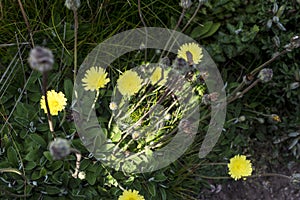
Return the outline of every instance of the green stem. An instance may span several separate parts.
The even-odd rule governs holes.
[[[77,43],[78,37],[77,39],[78,35],[78,16],[76,8],[74,11],[73,9],[74,17],[75,24],[74,31],[74,84],[76,80],[77,68]]]

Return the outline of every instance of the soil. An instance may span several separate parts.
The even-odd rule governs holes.
[[[291,179],[275,176],[270,177],[250,178],[246,180],[240,180],[236,181],[232,179],[225,181],[221,184],[217,184],[221,181],[213,180],[210,181],[211,185],[211,190],[205,190],[198,196],[199,200],[270,200],[300,200],[300,180],[296,183],[292,183]],[[255,163],[264,163],[264,165],[258,165],[263,167],[254,169],[254,174],[261,174],[269,172],[277,173],[286,175],[291,176],[296,173],[300,175],[300,162],[296,158],[290,157],[283,158],[280,156],[274,154],[274,149],[266,148],[266,146],[273,144],[260,144],[256,143],[256,152],[252,155],[259,155],[259,157],[255,158]]]

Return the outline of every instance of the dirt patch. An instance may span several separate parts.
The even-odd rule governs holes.
[[[199,196],[199,200],[207,200],[211,199],[216,200],[300,200],[300,183],[292,183],[290,179],[276,176],[271,177],[249,178],[243,182],[243,180],[235,181],[231,179],[220,184],[220,181],[212,180],[210,181],[212,188],[203,191]],[[273,172],[290,176],[294,174],[300,174],[300,162],[292,157],[283,157],[278,155],[273,148],[267,148],[272,146],[271,142],[270,144],[256,142],[250,146],[257,146],[252,154],[257,156],[250,159],[255,160],[256,166],[261,166],[255,169],[253,174],[261,174]]]

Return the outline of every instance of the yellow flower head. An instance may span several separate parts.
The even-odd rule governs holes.
[[[276,122],[281,122],[281,120],[279,116],[275,114],[272,114],[271,116],[273,121],[274,120]]]
[[[164,70],[160,67],[156,67],[156,68],[152,74],[150,78],[151,84],[155,85],[158,81],[158,85],[164,85],[166,83],[167,79],[167,74],[166,70],[162,71]]]
[[[198,44],[194,43],[185,43],[187,44],[183,44],[178,51],[178,58],[182,58],[188,62],[190,64],[198,64],[200,63],[203,56],[202,51],[202,49]]]
[[[233,179],[237,180],[243,177],[243,178],[247,176],[251,176],[252,170],[252,165],[250,161],[251,160],[246,160],[246,156],[242,155],[237,155],[230,159],[230,163],[228,165],[229,170],[229,174]]]
[[[124,190],[122,195],[120,196],[119,196],[118,200],[145,200],[144,197],[138,194],[139,192],[135,190]]]
[[[58,115],[58,112],[63,110],[67,104],[67,99],[66,99],[64,94],[61,92],[58,93],[53,90],[49,91],[47,91],[47,96],[50,113],[50,114],[54,116],[54,115]],[[46,104],[45,100],[45,96],[42,96],[41,100],[40,101],[41,108],[43,109],[46,114],[47,112]]]
[[[123,96],[130,96],[138,92],[142,86],[142,83],[143,81],[136,72],[129,70],[127,71],[126,71],[121,75],[117,81],[118,89]]]
[[[100,67],[91,67],[86,73],[84,78],[82,80],[85,91],[86,90],[96,91],[101,88],[104,88],[105,86],[110,80],[111,79],[107,78],[107,73],[105,73],[104,69]]]

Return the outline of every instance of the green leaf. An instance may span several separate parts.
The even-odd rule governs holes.
[[[53,158],[50,152],[51,151],[45,151],[44,153],[43,151],[43,155],[48,159],[46,160],[53,161]]]
[[[31,149],[25,157],[25,160],[30,161],[37,161],[39,158],[39,149]]]
[[[36,180],[40,178],[41,176],[40,171],[36,170],[34,171],[33,172],[31,176],[31,179],[34,180]]]
[[[162,199],[163,200],[167,200],[167,195],[165,189],[161,188],[159,188]]]
[[[95,176],[94,172],[87,172],[86,175],[86,177],[85,177],[87,181],[90,185],[94,185],[96,181],[97,176]]]
[[[149,193],[152,195],[150,196],[154,196],[152,197],[156,196],[156,187],[154,183],[153,182],[149,182],[147,185]]]
[[[165,181],[167,178],[164,174],[163,172],[160,173],[155,175],[154,178],[155,178],[154,181],[159,182]]]
[[[11,145],[8,149],[7,153],[8,161],[15,166],[16,166],[18,165],[18,161],[17,154],[15,150]]]
[[[221,24],[219,23],[214,23],[211,27],[209,31],[200,37],[200,39],[206,38],[212,36],[219,28]]]
[[[202,36],[208,32],[209,32],[213,24],[213,22],[211,21],[207,21],[209,22],[206,22],[202,25],[204,26],[198,26],[192,31],[190,36],[193,38],[198,38]]]
[[[37,134],[31,134],[30,137],[32,140],[33,141],[39,145],[46,148],[47,146],[47,144],[43,138]]]
[[[36,163],[32,161],[29,161],[25,166],[25,170],[31,170],[35,168],[36,167]]]
[[[66,97],[69,102],[71,102],[72,98],[73,88],[73,84],[71,80],[70,79],[66,79],[64,82],[64,92]]]
[[[47,186],[46,189],[47,194],[52,195],[59,194],[61,192],[60,188],[52,186]]]

